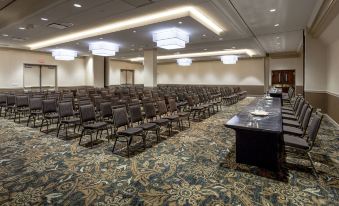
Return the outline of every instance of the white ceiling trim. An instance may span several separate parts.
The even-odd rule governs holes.
[[[171,20],[189,16],[191,17],[213,32],[219,35],[224,31],[210,16],[204,13],[197,8],[192,6],[183,6],[180,7],[169,9],[158,12],[152,14],[140,16],[126,20],[115,22],[101,26],[61,36],[41,41],[26,45],[28,47],[32,50],[56,45],[69,42],[83,39],[105,34],[116,32],[133,28]]]
[[[230,55],[238,55],[245,54],[249,56],[253,56],[255,53],[253,50],[249,49],[240,49],[236,50],[229,50],[206,52],[193,53],[179,54],[169,55],[157,56],[157,59],[160,60],[176,59],[181,58],[186,58],[205,57],[215,56]],[[142,57],[138,57],[129,59],[131,61],[142,61],[145,59]]]

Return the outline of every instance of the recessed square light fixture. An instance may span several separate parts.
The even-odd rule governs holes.
[[[219,38],[220,41],[224,39],[223,38]]]
[[[205,48],[204,51],[205,51],[209,50]]]
[[[235,49],[237,47],[233,46],[232,49]]]
[[[182,24],[184,22],[179,21],[178,24]]]
[[[204,37],[206,37],[206,34],[201,35]]]
[[[275,10],[277,9],[271,9],[268,11],[273,12],[277,11]]]
[[[278,24],[273,25],[276,27],[277,27],[280,25]]]
[[[136,33],[136,30],[133,30],[133,33]]]
[[[23,27],[19,27],[18,29],[21,30],[25,30],[27,28]]]
[[[75,3],[74,2],[73,6],[79,8],[83,7],[82,6],[81,4]]]
[[[41,20],[44,21],[48,21],[48,18],[46,18],[42,17]]]
[[[2,34],[3,37],[8,37],[10,35],[6,34]]]

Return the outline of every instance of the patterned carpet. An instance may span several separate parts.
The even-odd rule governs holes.
[[[149,137],[148,146],[145,152],[139,148],[141,144],[136,141],[132,149],[134,153],[131,158],[127,159],[121,144],[118,154],[111,154],[112,142],[101,141],[92,149],[82,146],[78,146],[78,138],[56,138],[55,134],[47,135],[31,128],[0,118],[0,205],[221,205],[338,205],[339,177],[338,167],[339,153],[338,130],[325,118],[320,130],[313,155],[320,178],[316,179],[307,167],[309,163],[306,159],[302,160],[296,156],[288,155],[286,168],[287,176],[286,181],[280,181],[270,176],[269,172],[244,165],[237,165],[234,160],[234,152],[235,139],[233,130],[224,128],[223,123],[241,110],[242,106],[247,105],[253,98],[248,98],[237,104],[229,107],[224,107],[222,111],[203,121],[193,123],[190,129],[177,133],[173,136],[156,143],[154,135]]]

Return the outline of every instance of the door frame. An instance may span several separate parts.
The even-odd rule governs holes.
[[[56,90],[58,87],[58,83],[57,79],[58,73],[58,69],[57,65],[40,64],[24,63],[23,66],[23,70],[24,70],[26,66],[38,66],[40,70],[39,75],[40,73],[39,80],[39,89],[41,93],[42,88],[42,84],[41,86],[42,80],[42,75],[41,77],[42,71],[41,73],[42,67],[46,66],[44,67],[55,67],[55,85],[54,89]],[[23,74],[23,88],[25,88],[24,81],[24,71]]]
[[[132,72],[133,73],[132,78],[132,85],[135,85],[135,70],[131,69],[121,69],[120,72],[120,77],[122,72],[126,72],[126,75],[125,78],[127,82],[127,80],[127,72]],[[120,79],[120,86],[121,84],[121,77]],[[129,85],[126,83],[123,85]]]

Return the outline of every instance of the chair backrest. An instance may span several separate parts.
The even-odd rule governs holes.
[[[58,111],[60,118],[68,117],[72,117],[74,115],[73,106],[72,102],[63,102],[59,103],[59,109]]]
[[[17,103],[15,103],[17,107],[28,107],[29,105],[29,103],[28,96],[16,96],[15,98],[15,102]]]
[[[293,106],[293,110],[296,111],[298,106],[299,106],[300,101],[302,97],[298,96],[295,101]]]
[[[167,114],[167,108],[166,104],[164,100],[160,101],[157,101],[158,113],[160,116],[164,114]]]
[[[192,96],[187,96],[186,98],[189,106],[194,106],[194,102]]]
[[[116,128],[118,128],[124,126],[128,126],[129,124],[127,112],[125,107],[121,107],[123,108],[118,108],[113,110],[113,121]]]
[[[148,119],[156,117],[156,112],[155,107],[153,103],[154,102],[148,102],[146,103],[145,103],[143,107],[144,107],[144,110],[146,118],[148,118]]]
[[[0,94],[0,104],[5,104],[6,102],[6,95],[4,94]]]
[[[305,133],[308,126],[312,113],[313,109],[312,107],[308,107],[308,108],[303,119],[301,127]]]
[[[15,104],[15,95],[7,95],[6,100],[6,105],[9,106],[14,106]]]
[[[309,106],[309,104],[307,103],[305,104],[304,104],[299,117],[298,116],[298,121],[301,122],[302,122],[305,116],[307,110]]]
[[[169,111],[172,113],[178,111],[177,106],[175,99],[172,98],[168,100],[169,102]]]
[[[307,141],[308,141],[310,145],[310,149],[312,149],[313,146],[317,136],[321,123],[321,122],[323,118],[323,114],[319,112],[317,112],[313,117],[311,122],[307,130]]]
[[[129,106],[129,109],[131,121],[133,123],[137,122],[141,122],[143,121],[141,108],[139,104],[137,104]]]
[[[101,116],[104,118],[111,118],[113,117],[112,106],[111,102],[104,102],[100,104],[100,108]]]
[[[303,106],[305,104],[305,100],[303,99],[301,99],[296,112],[296,116],[299,117]]]
[[[29,101],[29,106],[30,110],[42,110],[42,98],[30,98]]]
[[[50,99],[46,100],[43,100],[42,103],[42,111],[44,114],[49,113],[56,113],[57,111],[57,105],[55,99]]]
[[[96,119],[95,110],[93,105],[91,104],[89,105],[84,105],[79,107],[79,110],[81,122],[82,124],[90,121],[95,121]]]

